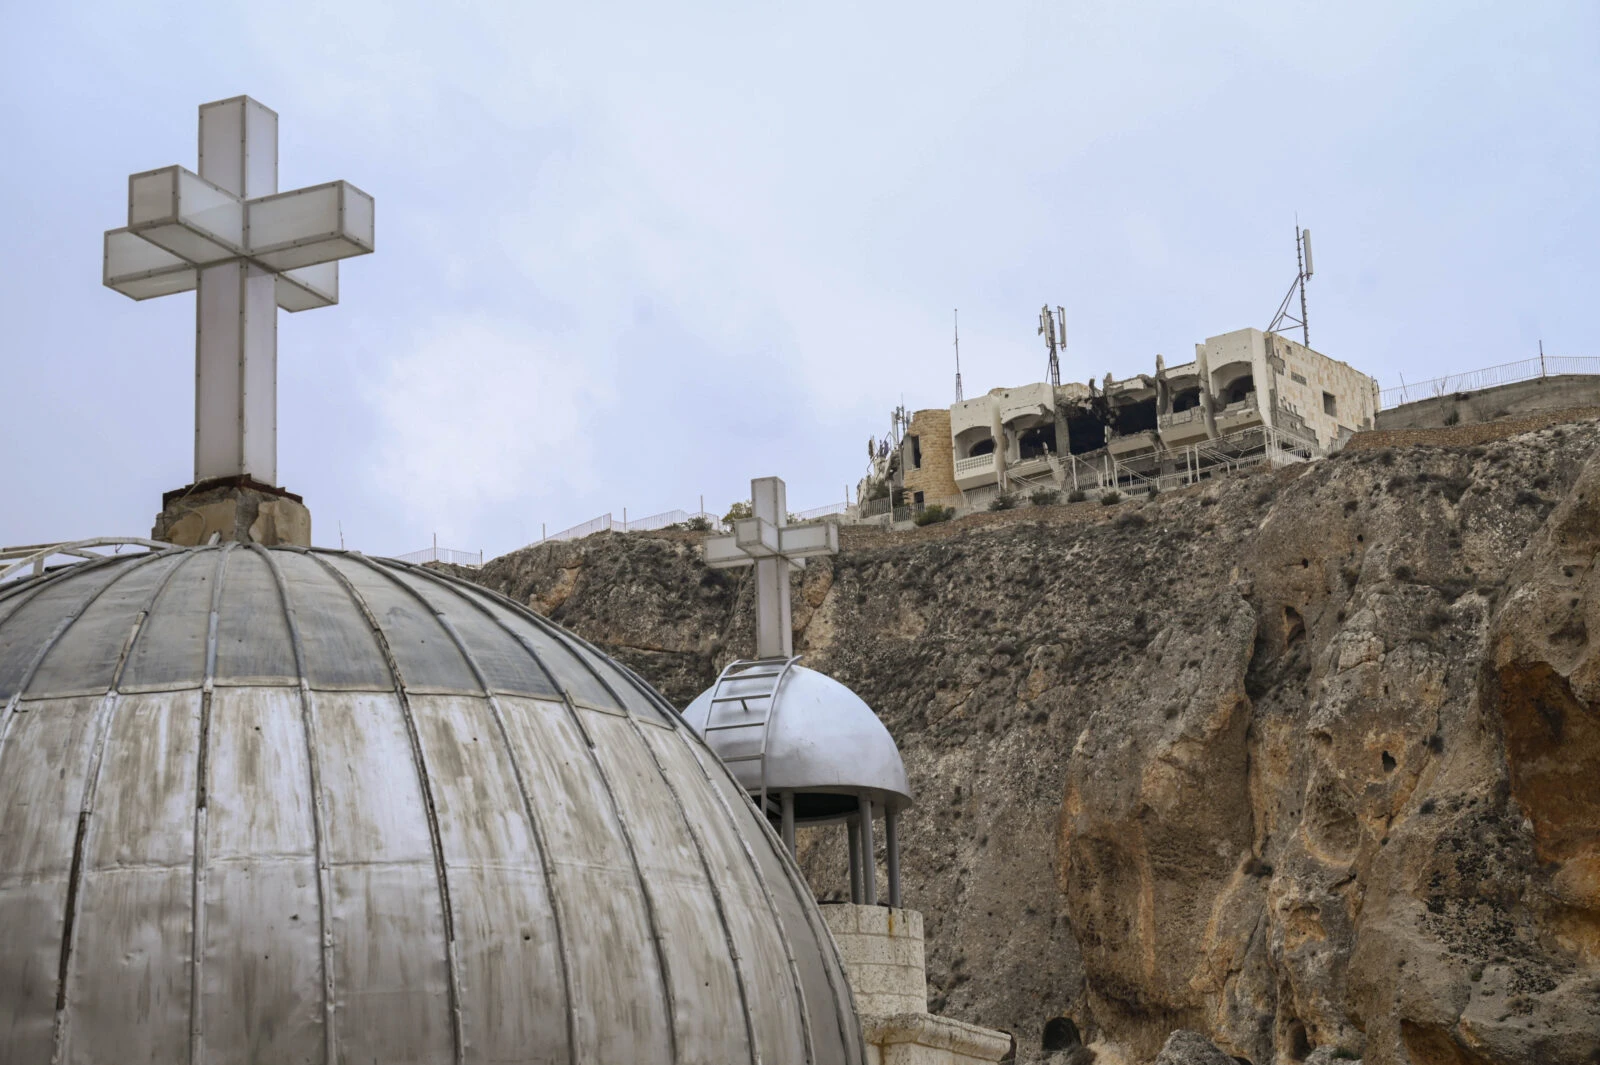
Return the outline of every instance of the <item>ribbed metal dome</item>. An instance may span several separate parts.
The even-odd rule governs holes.
[[[751,792],[794,792],[798,823],[823,823],[855,812],[858,798],[870,798],[881,812],[897,813],[913,805],[903,761],[892,736],[870,707],[848,687],[823,673],[790,663],[779,676],[768,707],[761,710],[765,737],[752,728],[725,723],[745,709],[737,686],[720,700],[734,706],[718,708],[717,721],[712,721],[718,691],[729,687],[723,681],[702,693],[682,712],[685,720],[729,765],[739,783]],[[763,752],[762,758],[741,758],[757,749]],[[763,665],[760,661],[735,665]]]
[[[129,1062],[809,1062],[855,1065],[863,1058],[859,1028],[836,953],[802,877],[723,766],[648,685],[580,640],[503,598],[428,570],[354,554],[224,544],[88,562],[0,588],[0,1061]]]

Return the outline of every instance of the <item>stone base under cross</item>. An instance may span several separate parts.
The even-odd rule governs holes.
[[[183,546],[195,546],[207,543],[214,534],[223,542],[258,543],[265,546],[290,545],[309,547],[311,542],[311,515],[298,495],[242,477],[212,479],[163,494],[163,511],[157,516],[151,538]]]
[[[984,1065],[1002,1060],[1012,1048],[1011,1035],[926,1011],[926,972],[922,914],[909,909],[839,903],[820,906],[842,957],[867,1044],[867,1065]]]

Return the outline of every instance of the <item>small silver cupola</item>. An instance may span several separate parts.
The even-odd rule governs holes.
[[[845,685],[819,672],[800,666],[793,652],[789,579],[790,566],[803,566],[807,557],[838,553],[837,523],[787,525],[786,496],[783,480],[773,477],[752,480],[752,517],[734,522],[733,534],[708,540],[703,547],[708,567],[755,566],[758,657],[729,663],[713,685],[684,710],[684,719],[722,759],[779,830],[785,844],[793,853],[795,825],[844,824],[848,827],[852,902],[877,904],[874,821],[884,821],[890,906],[900,907],[898,816],[913,804],[901,756],[889,732],[868,705]]]

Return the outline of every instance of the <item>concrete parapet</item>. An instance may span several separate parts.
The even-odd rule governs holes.
[[[950,1018],[926,1013],[908,1013],[863,1019],[864,1034],[868,1047],[868,1060],[876,1065],[975,1065],[1000,1061],[1011,1049],[1011,1035]]]

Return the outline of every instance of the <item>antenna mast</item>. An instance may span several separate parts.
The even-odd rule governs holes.
[[[955,379],[955,399],[958,404],[964,401],[963,388],[959,357],[959,312],[957,308],[954,312],[955,340],[954,338],[956,372]]]
[[[1065,347],[1066,335],[1063,307],[1058,306],[1053,314],[1048,305],[1044,305],[1041,309],[1037,334],[1045,336],[1048,353],[1047,378],[1053,387],[1060,387],[1060,375],[1059,352]]]
[[[1313,275],[1313,265],[1309,229],[1302,230],[1296,219],[1296,242],[1297,274],[1266,332],[1278,332],[1281,325],[1298,326],[1302,329],[1303,344],[1309,348],[1309,336],[1306,291],[1305,282]],[[1300,307],[1300,318],[1295,318],[1290,311],[1293,299],[1298,292]]]

